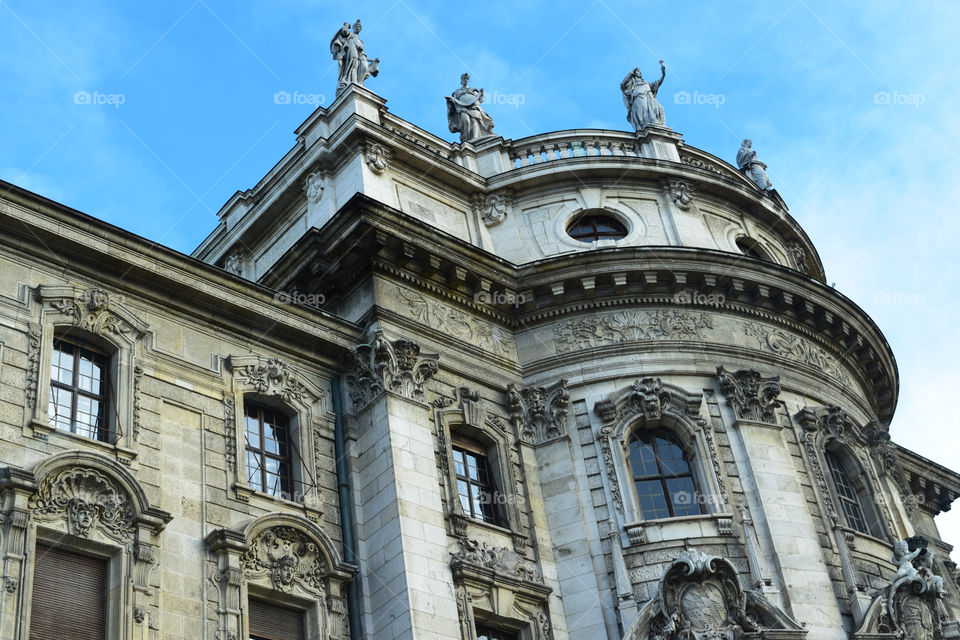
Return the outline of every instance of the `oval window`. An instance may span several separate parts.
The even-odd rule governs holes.
[[[587,214],[575,218],[567,228],[568,235],[576,240],[589,243],[606,239],[618,240],[627,236],[626,226],[618,220],[608,215],[598,214]]]

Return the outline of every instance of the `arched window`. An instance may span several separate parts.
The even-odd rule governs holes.
[[[49,404],[48,413],[50,425],[56,429],[103,441],[111,441],[109,424],[110,386],[109,376],[110,358],[101,346],[75,332],[58,332],[54,338],[51,357]]]
[[[585,214],[576,218],[566,229],[569,236],[582,242],[591,243],[599,240],[610,239],[616,240],[626,237],[627,229],[620,221],[609,215],[597,214]]]
[[[628,455],[641,512],[645,520],[702,514],[698,490],[692,468],[687,454],[673,435],[665,430],[640,430],[631,437],[628,448]]]
[[[824,454],[833,482],[840,509],[848,527],[868,535],[878,535],[878,525],[870,510],[864,507],[864,493],[866,489],[859,477],[859,473],[850,474],[850,465],[834,451],[826,450]]]
[[[771,259],[756,240],[746,237],[741,237],[736,239],[736,244],[738,248],[745,255],[749,257],[762,260],[771,261]]]

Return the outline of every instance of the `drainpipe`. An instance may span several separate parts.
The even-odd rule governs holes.
[[[352,502],[346,456],[341,400],[340,377],[335,375],[331,382],[332,405],[335,418],[335,430],[334,437],[336,474],[340,509],[340,517],[345,561],[357,565],[353,525]],[[347,598],[350,639],[359,640],[363,637],[360,610],[361,603],[360,594],[360,576],[359,574],[349,583]]]

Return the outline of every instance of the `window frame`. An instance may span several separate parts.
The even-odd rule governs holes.
[[[635,493],[637,510],[643,521],[659,520],[661,519],[704,515],[703,501],[695,466],[694,457],[682,444],[677,436],[671,430],[661,428],[634,429],[627,439],[627,463]],[[648,482],[659,480],[667,511],[667,516],[649,517],[644,513],[637,482]],[[693,498],[692,503],[696,508],[696,513],[687,513],[677,514],[674,494],[667,481],[672,478],[689,478],[693,488]],[[654,475],[638,475],[631,453],[634,442],[650,445],[653,450],[654,458],[658,473]],[[678,449],[687,468],[686,473],[676,474],[669,474],[664,468],[658,440],[664,440]]]
[[[489,451],[484,449],[479,443],[461,436],[454,436],[451,442],[451,454],[454,462],[453,473],[456,482],[454,494],[458,499],[458,503],[465,516],[473,520],[502,527],[507,526],[506,520],[499,506],[498,498],[501,494],[498,487],[497,478],[490,460]],[[456,455],[458,451],[464,454],[464,464],[467,456],[472,456],[477,460],[478,476],[481,466],[486,476],[486,482],[481,481],[459,473],[457,469],[458,464]],[[473,488],[477,488],[480,493],[487,496],[490,509],[489,515],[477,514],[474,509]],[[462,495],[459,489],[461,482],[466,482],[468,490],[468,502],[470,506],[469,511],[464,509]],[[468,470],[470,465],[465,465]]]
[[[246,465],[246,480],[249,487],[255,491],[279,498],[291,499],[296,494],[293,490],[298,483],[303,484],[296,479],[294,472],[295,461],[292,428],[290,417],[278,408],[252,399],[244,398],[243,407],[244,442],[244,461]],[[284,436],[282,443],[278,440],[278,449],[281,443],[287,452],[285,456],[273,453],[264,448],[266,422],[263,414],[268,412],[272,413],[282,425],[270,425],[283,428]],[[279,468],[285,467],[286,471],[277,475],[280,480],[285,481],[287,491],[276,493],[267,486],[268,471],[266,463],[267,459],[277,460]],[[253,418],[248,413],[248,409],[257,409],[258,437],[262,447],[253,447],[250,442],[247,419]],[[248,462],[251,452],[260,458],[260,486],[251,483],[251,470]],[[296,457],[302,458],[302,454]]]
[[[94,341],[84,338],[79,332],[63,331],[55,331],[51,348],[51,362],[47,373],[49,386],[48,403],[48,419],[51,427],[59,431],[102,442],[113,443],[119,434],[113,427],[112,413],[110,409],[115,398],[112,386],[112,356]],[[77,415],[80,396],[100,402],[101,410],[100,424],[95,427],[83,425],[91,429],[96,429],[96,437],[80,433],[78,429]],[[80,369],[80,361],[84,354],[94,357],[88,358],[100,366],[102,373],[100,380],[101,395],[83,390],[79,385]],[[54,379],[53,374],[54,364],[53,359],[54,353],[63,352],[57,347],[64,344],[73,347],[73,364],[71,374],[71,382],[67,384]],[[55,388],[69,394],[70,403],[69,430],[60,427],[58,418],[57,405],[53,398]],[[54,409],[51,415],[50,406]]]
[[[870,488],[864,479],[866,472],[856,460],[851,460],[853,454],[834,444],[823,449],[823,460],[830,479],[830,487],[836,510],[844,525],[859,534],[882,539],[884,526],[879,516],[868,503],[872,497]],[[847,509],[848,504],[856,508],[862,521],[863,528],[856,526]],[[837,470],[841,471],[853,496],[845,495],[837,479]],[[855,465],[857,473],[851,474],[851,465]]]
[[[626,224],[613,215],[606,212],[594,212],[588,211],[581,215],[575,216],[567,222],[565,229],[567,236],[580,243],[591,244],[606,240],[619,241],[629,236],[630,230]],[[573,229],[584,224],[589,221],[591,232],[574,236]],[[601,231],[598,227],[601,220],[611,227],[612,231]]]

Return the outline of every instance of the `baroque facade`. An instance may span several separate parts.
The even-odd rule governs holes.
[[[218,227],[189,257],[7,183],[0,199],[0,506],[4,588],[0,594],[0,638],[27,639],[66,606],[44,560],[53,550],[101,567],[105,576],[88,601],[105,638],[236,640],[240,638],[528,640],[960,638],[957,569],[933,521],[960,493],[960,475],[897,445],[887,435],[900,386],[894,356],[879,329],[860,308],[828,285],[816,250],[751,156],[740,169],[689,145],[662,122],[635,69],[628,108],[642,95],[657,122],[634,121],[636,131],[572,130],[505,141],[465,88],[452,112],[463,141],[447,143],[393,114],[362,82],[377,73],[376,60],[350,66],[361,26],[343,27],[331,48],[341,67],[337,98],[298,127],[295,147],[253,188],[236,194],[221,208]],[[471,111],[483,114],[482,134],[469,134]]]

